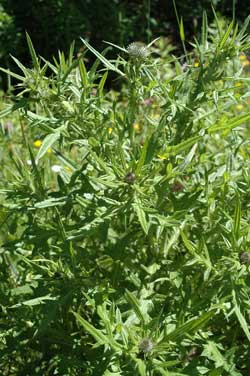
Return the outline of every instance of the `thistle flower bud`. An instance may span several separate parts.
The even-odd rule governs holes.
[[[133,42],[127,47],[127,51],[131,58],[140,59],[144,59],[148,57],[150,53],[150,52],[147,46],[140,42]]]
[[[147,338],[144,338],[140,341],[139,346],[139,350],[145,353],[150,352],[154,347],[154,343],[151,339]]]
[[[133,184],[135,182],[136,178],[134,173],[133,172],[129,172],[129,174],[128,172],[124,178],[124,181],[129,184]]]
[[[245,264],[250,265],[250,252],[243,252],[240,256],[240,262],[241,264]]]

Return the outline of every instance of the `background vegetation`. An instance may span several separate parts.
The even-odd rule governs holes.
[[[11,69],[16,69],[8,54],[13,54],[25,64],[30,64],[30,59],[25,38],[26,31],[32,36],[33,42],[37,47],[38,53],[46,59],[56,55],[58,50],[66,52],[74,39],[76,43],[76,51],[82,48],[79,37],[83,37],[90,41],[93,46],[99,50],[104,50],[103,39],[114,43],[125,46],[134,41],[148,42],[153,38],[161,35],[170,39],[177,49],[180,45],[179,31],[176,21],[175,11],[172,0],[128,0],[124,1],[120,0],[35,0],[0,0],[0,64],[5,67],[11,65]],[[223,0],[198,0],[186,1],[176,0],[176,6],[182,14],[185,26],[186,35],[191,38],[200,31],[203,10],[207,11],[209,21],[213,19],[211,4],[215,7],[216,11],[222,15],[230,18],[234,16],[233,3],[235,3],[237,21],[244,21],[250,12],[250,5],[248,0],[233,1]],[[2,75],[3,84],[6,89],[7,83]]]

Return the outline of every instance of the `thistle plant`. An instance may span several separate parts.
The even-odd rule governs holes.
[[[133,43],[126,48],[118,47],[120,54],[114,62],[106,57],[111,44],[100,54],[84,39],[85,50],[76,56],[72,45],[67,56],[60,52],[52,62],[38,56],[29,36],[26,37],[34,66],[28,68],[14,58],[20,70],[19,74],[1,70],[18,80],[17,89],[20,92],[1,108],[0,116],[4,130],[7,121],[13,121],[13,138],[4,133],[0,139],[4,167],[1,172],[0,325],[0,367],[5,375],[249,375],[249,262],[246,254],[249,247],[249,96],[248,62],[249,36],[246,34],[249,18],[240,30],[233,22],[226,25],[218,20],[208,28],[205,14],[200,38],[193,40],[193,51],[186,56],[161,55],[161,44],[154,40],[149,46]],[[106,88],[110,70],[121,82],[119,92]],[[98,58],[89,69],[85,67],[85,57],[90,52]],[[154,41],[154,54],[149,54]]]

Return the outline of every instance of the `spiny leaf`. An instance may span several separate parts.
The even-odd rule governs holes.
[[[18,303],[8,308],[17,308],[23,305],[30,306],[34,306],[38,305],[45,304],[45,302],[49,300],[51,301],[57,300],[57,297],[52,297],[49,293],[48,295],[39,297],[32,299],[24,301],[20,303]]]
[[[209,134],[213,133],[218,131],[229,130],[233,129],[239,125],[249,120],[250,120],[250,113],[246,114],[234,117],[231,121],[224,122],[221,124],[216,124],[209,128],[208,131]]]
[[[55,142],[59,139],[60,135],[60,133],[58,132],[57,132],[47,135],[43,141],[38,153],[36,157],[36,161],[40,161],[38,160],[42,158],[42,157]]]
[[[97,329],[91,324],[86,320],[81,317],[78,313],[74,312],[72,312],[76,319],[84,328],[99,344],[104,345],[110,345],[111,348],[113,348],[113,350],[118,351],[122,349],[121,345],[116,342],[116,341],[105,335],[101,331]]]
[[[169,145],[166,149],[166,152],[162,155],[159,156],[162,158],[166,158],[170,156],[174,156],[180,153],[190,147],[198,141],[202,139],[202,137],[200,136],[195,136],[193,137],[188,139],[176,145],[170,146]]]
[[[11,70],[5,69],[0,67],[0,71],[1,71],[7,74],[8,75],[9,75],[17,79],[17,80],[24,81],[26,78],[15,73],[10,71]]]
[[[103,41],[103,42],[108,44],[122,51],[127,53],[127,49],[119,46],[113,43],[107,41]]]
[[[237,302],[236,295],[236,293],[234,289],[232,292],[234,307],[235,313],[240,324],[245,334],[249,341],[250,341],[250,335],[249,326],[246,321],[245,317],[243,315]]]
[[[207,14],[204,10],[203,14],[202,23],[202,42],[203,48],[206,46],[208,33],[208,25]]]
[[[122,76],[125,76],[125,74],[116,67],[108,60],[96,50],[85,40],[81,38],[80,38],[87,48],[93,53],[94,53],[97,58],[109,69],[118,73]]]
[[[83,86],[86,87],[88,84],[88,76],[86,68],[83,60],[81,59],[79,62],[79,70]]]
[[[100,96],[104,95],[103,94],[103,89],[108,75],[108,71],[106,71],[102,77],[98,86],[98,91]]]
[[[147,235],[149,230],[149,226],[147,222],[145,213],[141,206],[141,204],[139,200],[136,195],[134,204],[133,204],[135,209],[140,223],[142,228],[146,235]]]
[[[143,148],[142,148],[140,157],[137,163],[137,168],[136,166],[135,174],[136,176],[140,174],[142,168],[145,162],[146,157],[147,153],[148,146],[149,140],[150,138],[148,137],[143,146]]]
[[[234,24],[234,20],[233,20],[228,27],[228,28],[225,33],[223,37],[221,39],[218,46],[218,51],[220,51],[224,46],[230,34]]]
[[[13,105],[10,105],[8,106],[3,110],[0,112],[0,119],[6,116],[7,116],[13,112]]]
[[[28,33],[26,31],[26,37],[29,49],[33,64],[36,69],[39,69],[39,62],[34,48],[30,37]]]
[[[214,309],[211,310],[201,315],[200,317],[192,319],[181,325],[176,329],[171,332],[165,336],[163,340],[159,343],[159,347],[168,343],[168,341],[176,341],[182,337],[192,332],[194,332],[200,329],[213,317],[214,313]]]
[[[240,196],[237,196],[236,203],[235,211],[234,216],[234,223],[233,230],[235,238],[238,239],[240,235],[240,230],[241,212],[241,203],[239,197]]]
[[[140,359],[136,359],[137,366],[138,370],[140,376],[147,376],[146,369],[146,367],[145,362]]]
[[[140,306],[138,301],[134,294],[133,295],[130,291],[126,290],[125,294],[125,298],[130,304],[134,310],[134,311],[138,318],[143,324],[145,323],[145,319],[140,309]]]

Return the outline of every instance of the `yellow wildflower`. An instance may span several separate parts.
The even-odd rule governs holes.
[[[110,127],[108,129],[108,134],[111,135],[113,131],[113,129],[114,128]]]
[[[136,132],[140,132],[141,128],[139,122],[138,124],[137,122],[133,124],[133,127]]]
[[[42,141],[40,140],[36,140],[34,141],[34,145],[36,148],[40,148],[41,144],[42,146]]]
[[[242,83],[241,82],[237,82],[236,85],[237,87],[241,87],[242,85]]]
[[[199,62],[195,62],[194,65],[195,69],[196,68],[200,66]]]
[[[243,105],[242,104],[238,104],[237,106],[236,104],[236,108],[239,112],[240,111],[243,109]]]
[[[66,166],[65,165],[65,170],[69,172],[72,172],[72,169],[70,167]]]
[[[242,61],[242,65],[245,66],[249,66],[250,64],[249,60],[244,60],[246,61]]]
[[[152,118],[155,119],[159,119],[160,118],[160,114],[156,113],[152,115]]]
[[[162,160],[166,160],[167,158],[167,156],[162,155],[158,154],[157,157]]]
[[[246,55],[242,53],[242,55],[241,53],[239,57],[240,61],[244,61],[248,59],[247,58]]]

